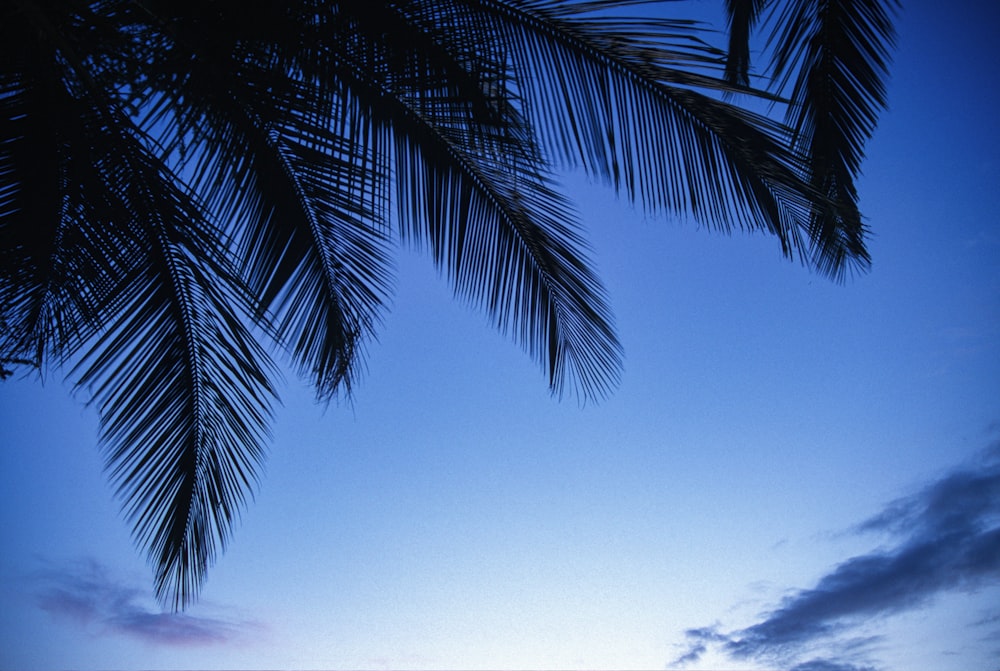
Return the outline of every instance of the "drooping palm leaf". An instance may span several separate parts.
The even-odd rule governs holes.
[[[267,356],[245,326],[246,293],[224,251],[224,239],[173,185],[169,174],[151,175],[164,170],[136,146],[126,159],[134,185],[121,185],[121,195],[143,237],[142,251],[136,250],[128,285],[122,288],[102,333],[86,348],[75,367],[79,386],[90,394],[101,415],[107,467],[139,543],[147,548],[156,573],[156,594],[176,608],[186,606],[196,594],[210,564],[226,544],[239,513],[253,491],[263,457],[273,393]]]
[[[571,213],[559,194],[551,188],[533,138],[504,84],[506,52],[487,18],[455,6],[443,10],[441,3],[410,3],[407,14],[398,18],[400,28],[435,40],[410,53],[380,55],[386,73],[379,83],[382,91],[368,113],[391,132],[395,140],[394,168],[401,232],[405,238],[427,246],[463,296],[486,310],[498,327],[520,343],[546,368],[553,392],[575,391],[584,398],[602,396],[613,386],[620,364],[620,348],[610,322],[610,311],[597,278],[587,267],[581,238],[575,233]],[[382,31],[388,22],[384,14],[379,16]],[[363,89],[362,82],[352,82],[354,90]]]
[[[729,43],[726,62],[725,77],[726,81],[737,86],[750,86],[750,36],[768,0],[725,0],[725,9],[729,30]]]
[[[247,294],[233,269],[223,232],[210,224],[177,178],[149,153],[148,138],[131,122],[115,89],[118,74],[92,53],[82,56],[80,32],[107,28],[106,35],[122,24],[83,12],[62,18],[69,24],[55,29],[43,13],[27,11],[24,42],[35,65],[23,68],[8,101],[14,122],[5,141],[12,147],[10,168],[13,197],[3,211],[5,300],[4,349],[16,353],[31,348],[41,357],[63,359],[77,353],[78,384],[99,407],[108,469],[134,527],[136,541],[147,548],[156,573],[157,594],[178,608],[191,601],[212,559],[228,538],[238,511],[252,490],[266,439],[271,388],[267,378],[267,358],[243,325]],[[57,147],[36,160],[57,162],[42,178],[33,174],[31,161],[17,162],[22,145]],[[55,207],[35,203],[38,188],[52,189]],[[31,105],[55,107],[57,115],[33,110]]]
[[[847,258],[855,257],[869,261],[864,245],[865,226],[860,215],[855,179],[859,172],[865,143],[874,130],[879,112],[886,107],[885,81],[888,73],[889,52],[896,37],[890,15],[898,4],[895,0],[789,0],[775,16],[773,74],[782,91],[790,87],[790,103],[786,119],[793,132],[793,147],[807,158],[807,178],[815,189],[833,203],[835,207],[814,209],[809,219],[814,239],[821,242],[815,251],[815,263],[823,272],[839,276]]]
[[[372,161],[361,154],[364,128],[327,126],[346,121],[332,100],[318,98],[310,87],[301,82],[282,82],[280,89],[268,84],[273,75],[254,62],[266,54],[243,55],[240,65],[224,63],[208,70],[212,73],[239,67],[242,76],[234,80],[193,75],[180,92],[185,96],[187,116],[161,130],[167,144],[191,136],[201,139],[179,161],[180,169],[193,172],[193,186],[216,211],[228,212],[227,220],[242,222],[234,231],[241,244],[247,281],[259,300],[261,310],[271,310],[278,338],[287,345],[301,371],[314,382],[320,397],[330,397],[342,383],[349,388],[364,340],[371,335],[387,293],[389,276],[384,224],[372,223],[382,189],[378,172],[369,169]],[[203,63],[207,56],[196,50],[190,53],[193,61]],[[168,115],[175,105],[164,106]]]
[[[806,257],[808,248],[821,243],[811,239],[808,213],[811,202],[821,199],[804,179],[801,158],[789,150],[786,129],[774,121],[693,89],[691,77],[672,46],[677,27],[658,20],[630,19],[634,34],[644,35],[641,43],[615,36],[624,18],[581,17],[565,8],[576,3],[531,2],[498,13],[504,21],[498,29],[508,32],[514,49],[518,50],[519,81],[531,99],[531,118],[539,133],[564,157],[611,181],[651,209],[691,214],[701,222],[723,229],[765,230],[777,236],[786,255]],[[724,80],[701,77],[696,81],[718,92],[733,90]],[[584,3],[603,6],[631,3]]]

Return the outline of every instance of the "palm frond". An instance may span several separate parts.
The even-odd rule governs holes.
[[[245,326],[245,292],[229,260],[219,252],[227,247],[169,174],[136,145],[133,152],[123,158],[129,180],[119,192],[146,244],[136,253],[128,285],[121,287],[112,310],[106,314],[106,329],[88,345],[74,368],[79,388],[86,390],[98,408],[108,473],[116,486],[137,542],[147,548],[156,574],[156,593],[163,602],[182,609],[196,597],[209,566],[226,544],[240,512],[257,483],[257,474],[263,460],[273,389],[268,358]]]
[[[312,379],[320,398],[329,398],[343,386],[349,393],[365,340],[371,339],[386,297],[390,278],[384,219],[384,176],[371,155],[370,132],[345,107],[328,83],[317,80],[317,62],[327,60],[308,48],[316,29],[311,19],[293,24],[304,46],[293,60],[271,48],[272,30],[288,30],[288,26],[255,24],[251,28],[258,41],[237,43],[229,50],[204,47],[214,25],[170,25],[170,55],[161,68],[165,73],[186,72],[180,84],[165,78],[158,103],[150,107],[148,125],[157,126],[165,148],[175,156],[179,171],[190,173],[192,186],[223,220],[241,223],[233,232],[240,243],[247,283],[259,301],[259,316],[269,311],[275,337],[287,346],[302,374]],[[226,13],[215,20],[225,22],[233,18]]]
[[[529,119],[540,136],[564,160],[571,161],[604,178],[651,209],[691,215],[703,223],[727,231],[736,228],[767,231],[777,236],[786,255],[803,257],[809,241],[808,206],[817,196],[803,177],[800,158],[788,149],[788,137],[783,126],[769,119],[695,90],[685,68],[666,64],[676,59],[673,48],[614,42],[599,19],[572,19],[549,11],[551,3],[536,2],[497,9],[498,31],[508,36],[520,87],[526,92]],[[671,35],[658,20],[633,19],[649,35],[646,41],[672,43]],[[724,80],[701,77],[697,83],[712,82],[715,92],[734,90]]]
[[[3,176],[3,197],[0,206],[0,251],[2,262],[0,273],[0,356],[30,361],[42,372],[48,363],[61,364],[74,344],[91,337],[101,326],[101,311],[106,308],[123,276],[134,243],[126,231],[107,224],[120,218],[122,210],[111,186],[117,179],[113,157],[123,149],[106,131],[112,123],[107,114],[114,107],[98,78],[107,75],[96,63],[97,57],[80,44],[79,27],[105,38],[113,21],[95,14],[84,4],[76,14],[50,16],[30,3],[19,12],[10,12],[1,35],[11,66],[0,75],[0,101],[3,135],[0,139],[0,172]]]
[[[506,170],[479,157],[464,156],[446,143],[437,148],[400,141],[395,161],[402,173],[399,184],[402,219],[408,235],[419,242],[425,241],[455,284],[458,293],[486,310],[500,330],[513,336],[547,370],[552,391],[559,394],[571,389],[580,399],[603,397],[614,387],[621,364],[621,349],[611,322],[610,309],[598,279],[589,268],[583,243],[573,224],[575,219],[565,202],[542,175],[522,175],[516,188],[511,187]]]
[[[749,86],[750,82],[749,74],[751,61],[750,54],[750,37],[768,0],[725,0],[725,8],[729,31],[729,42],[725,73],[725,80],[734,86]]]
[[[400,54],[395,40],[378,41],[378,48],[359,50],[348,64],[356,73],[381,72],[378,78],[343,75],[352,91],[367,91],[367,115],[390,133],[395,143],[393,162],[399,221],[403,239],[429,248],[435,262],[453,282],[457,293],[486,311],[496,326],[519,342],[548,372],[550,387],[556,395],[571,391],[583,399],[602,397],[614,385],[621,363],[621,353],[601,284],[589,268],[574,217],[542,168],[540,152],[503,79],[506,75],[504,45],[481,15],[436,3],[414,3],[397,20],[400,31],[413,31],[434,43],[404,42],[411,51]],[[379,25],[384,32],[393,22],[382,14]],[[361,61],[361,55],[378,58],[375,63]]]
[[[865,227],[858,206],[855,179],[859,172],[865,143],[875,129],[879,112],[886,107],[885,81],[888,75],[889,52],[894,42],[895,34],[891,16],[898,3],[894,0],[789,0],[781,11],[774,14],[773,75],[781,91],[789,89],[790,104],[786,119],[793,132],[793,146],[806,157],[807,178],[815,190],[827,198],[832,205],[814,208],[810,216],[811,233],[815,241],[814,262],[826,273],[839,276],[847,259],[857,258],[867,266],[869,258],[864,246]]]
[[[210,224],[180,180],[150,153],[151,141],[129,118],[122,94],[123,70],[140,65],[126,47],[114,51],[115,63],[86,46],[95,35],[132,43],[118,32],[129,26],[107,6],[79,4],[77,13],[49,15],[37,6],[26,4],[21,44],[30,60],[4,81],[4,112],[13,123],[5,126],[2,168],[12,184],[3,208],[4,354],[33,350],[39,359],[51,352],[60,361],[74,358],[79,387],[87,390],[100,411],[107,466],[140,545],[145,546],[156,571],[156,593],[165,602],[181,608],[193,599],[216,552],[226,543],[239,510],[252,490],[261,461],[272,392],[267,358],[247,329],[247,291],[233,269],[224,232]],[[49,149],[37,162],[44,169],[33,172],[23,153],[36,147]],[[53,196],[36,204],[40,189]]]

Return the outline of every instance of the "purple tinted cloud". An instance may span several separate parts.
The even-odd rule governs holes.
[[[216,618],[198,617],[183,613],[160,612],[143,606],[144,593],[111,576],[107,570],[95,561],[88,560],[62,568],[50,568],[38,574],[40,587],[36,594],[36,604],[54,617],[71,622],[76,625],[93,629],[104,635],[125,635],[148,643],[176,646],[193,646],[224,643],[232,640],[244,629],[258,626],[252,623]]]
[[[974,590],[1000,579],[1000,442],[992,446],[977,465],[948,473],[915,494],[891,503],[883,511],[854,528],[857,533],[877,531],[890,534],[896,543],[888,549],[853,557],[835,567],[811,589],[799,590],[783,600],[777,608],[764,614],[757,624],[728,634],[711,627],[687,630],[689,649],[674,661],[675,666],[697,661],[711,644],[737,659],[793,662],[818,641],[849,632],[852,626],[925,605],[938,594],[958,590]],[[853,653],[850,659],[814,659],[794,667],[799,671],[835,671],[868,668],[855,665]]]

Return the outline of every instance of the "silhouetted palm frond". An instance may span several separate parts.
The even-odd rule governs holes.
[[[775,48],[774,75],[777,79],[794,81],[787,120],[794,133],[794,147],[807,156],[809,180],[816,189],[835,203],[835,208],[813,212],[812,223],[816,237],[824,243],[818,253],[817,266],[833,273],[850,256],[867,256],[864,245],[865,228],[861,219],[854,179],[859,172],[865,142],[874,130],[879,112],[886,106],[885,82],[888,70],[889,52],[896,37],[890,13],[897,0],[829,0],[817,3],[798,0],[788,4],[778,19]]]
[[[729,43],[726,63],[725,76],[726,81],[735,86],[749,86],[750,82],[749,74],[751,65],[750,46],[751,34],[768,0],[725,0],[725,8],[729,31]]]
[[[791,149],[805,160],[804,175],[819,196],[810,209],[809,234],[815,242],[811,262],[818,270],[833,277],[840,277],[855,264],[864,269],[870,261],[865,245],[866,229],[859,209],[855,178],[859,174],[865,143],[874,130],[879,112],[887,106],[885,85],[895,32],[891,14],[898,6],[897,0],[727,0],[730,23],[730,51],[726,74],[745,84],[748,70],[750,32],[767,5],[772,6],[765,23],[770,61],[767,72],[775,92],[788,99],[785,120],[791,133]]]

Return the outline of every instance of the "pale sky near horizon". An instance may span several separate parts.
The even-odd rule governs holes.
[[[840,286],[780,258],[777,242],[765,236],[721,236],[664,216],[653,219],[578,177],[566,177],[613,305],[626,356],[622,384],[610,399],[583,407],[551,398],[532,360],[452,297],[425,256],[402,252],[396,298],[352,403],[320,408],[289,372],[263,483],[227,550],[211,571],[199,603],[180,616],[162,613],[151,598],[152,578],[100,470],[96,414],[72,398],[60,378],[0,382],[0,530],[0,590],[0,671],[134,669],[622,668],[997,671],[1000,654],[1000,220],[1000,77],[996,65],[1000,10],[988,1],[946,3],[918,0],[903,8],[887,111],[869,147],[859,191],[872,234],[873,270]]]

